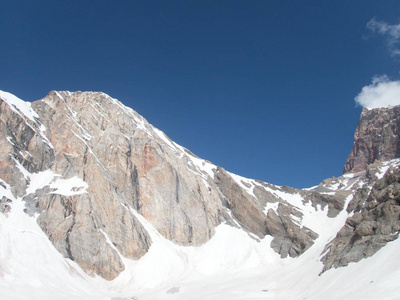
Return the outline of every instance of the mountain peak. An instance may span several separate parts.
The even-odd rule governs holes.
[[[364,159],[366,151],[356,150],[349,171],[361,169],[376,159],[377,163],[369,166],[367,172],[349,173],[337,178],[326,179],[317,187],[301,190],[285,186],[277,186],[233,174],[197,156],[174,142],[129,107],[101,92],[83,92],[51,91],[44,99],[30,103],[4,92],[0,96],[0,232],[2,236],[0,282],[12,278],[1,290],[8,296],[19,286],[42,292],[50,300],[55,290],[69,298],[90,299],[138,296],[142,299],[162,299],[167,295],[181,299],[230,298],[237,288],[246,290],[246,295],[239,291],[238,298],[265,298],[266,289],[282,298],[325,296],[342,289],[344,283],[351,293],[369,285],[370,282],[348,281],[355,277],[353,272],[330,270],[373,255],[388,243],[396,239],[400,230],[398,181],[400,160],[379,161],[397,155],[391,144],[397,137],[399,108],[364,110],[356,134],[358,149],[378,148],[380,156]],[[207,286],[207,292],[194,294],[198,287]],[[331,284],[333,279],[346,278],[339,284]],[[376,269],[374,265],[368,276],[375,276]],[[357,264],[356,269],[363,273],[365,269]],[[38,279],[47,283],[38,286]],[[229,286],[233,293],[220,286]],[[288,257],[298,258],[281,262]],[[323,285],[329,289],[318,290]],[[225,280],[221,285],[217,278]]]
[[[372,109],[364,108],[362,111],[361,116],[354,135],[354,143],[352,151],[348,157],[344,167],[344,173],[357,172],[365,170],[368,165],[378,160],[382,161],[389,160],[399,157],[400,153],[400,139],[399,135],[400,121],[400,106],[392,106],[394,107],[382,108],[376,108]]]

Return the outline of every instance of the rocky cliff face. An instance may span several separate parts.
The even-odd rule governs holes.
[[[92,295],[105,284],[110,284],[107,299],[131,299],[138,284],[147,294],[150,281],[158,290],[156,299],[163,298],[163,288],[169,296],[181,292],[178,286],[165,287],[175,271],[180,272],[181,279],[191,274],[189,286],[196,285],[204,263],[211,268],[222,260],[222,267],[250,268],[245,281],[250,282],[249,274],[262,273],[263,281],[272,282],[272,292],[277,285],[284,290],[285,300],[291,286],[297,286],[293,293],[295,299],[315,281],[331,283],[335,271],[330,268],[338,268],[374,255],[387,244],[395,245],[400,229],[400,161],[398,153],[399,107],[363,111],[355,136],[354,148],[346,163],[344,176],[327,178],[316,187],[301,190],[241,177],[198,157],[175,143],[134,111],[106,94],[89,92],[51,92],[43,99],[29,104],[10,94],[0,91],[0,235],[0,284],[12,296],[19,287],[17,278],[23,279],[21,285],[39,286],[36,272],[29,272],[31,276],[24,277],[31,264],[31,253],[24,248],[32,246],[42,258],[37,261],[35,270],[43,264],[58,266],[61,281],[53,281],[53,270],[44,272],[44,287],[49,280],[49,291],[55,282],[73,298],[83,282],[83,299],[104,299],[103,295]],[[271,248],[282,258],[299,257],[283,263],[270,252]],[[80,282],[72,288],[64,279],[72,279]],[[91,280],[96,274],[109,281]],[[338,281],[330,289],[337,290],[343,282]],[[309,297],[319,297],[322,290],[318,290]],[[17,264],[21,258],[28,267]],[[362,286],[371,286],[369,281]]]
[[[52,91],[43,99],[29,104],[3,91],[0,95],[0,176],[3,189],[11,191],[12,197],[4,193],[0,202],[0,209],[5,215],[9,212],[13,199],[20,199],[25,202],[25,212],[36,218],[37,222],[56,248],[63,256],[76,262],[89,275],[99,275],[108,280],[114,279],[125,269],[124,258],[136,260],[143,256],[152,245],[152,240],[139,216],[143,217],[165,238],[179,245],[202,245],[214,235],[216,227],[222,223],[241,228],[254,238],[261,239],[268,235],[273,237],[271,247],[283,257],[300,255],[310,247],[318,236],[318,227],[308,226],[305,205],[313,211],[321,211],[328,206],[328,217],[333,217],[343,208],[344,198],[340,195],[327,196],[315,191],[303,191],[273,185],[240,177],[197,157],[189,151],[173,142],[162,132],[155,128],[133,110],[124,106],[118,101],[102,93],[84,92],[58,92]]]
[[[367,165],[371,164],[376,160],[384,161],[396,158],[400,156],[400,140],[399,136],[400,120],[400,106],[389,108],[370,109],[364,108],[361,115],[357,128],[354,135],[354,143],[353,148],[345,164],[344,173],[357,172],[365,170]]]
[[[134,111],[106,94],[89,92],[58,92],[52,91],[44,99],[31,103],[25,102],[8,93],[0,92],[0,213],[8,216],[15,201],[24,201],[25,213],[33,217],[58,251],[65,257],[75,262],[89,275],[99,275],[108,280],[114,279],[126,268],[125,258],[137,260],[148,252],[153,243],[148,225],[174,244],[185,246],[201,246],[214,236],[216,227],[223,223],[244,230],[252,238],[259,241],[271,235],[271,246],[282,258],[299,256],[309,249],[320,236],[322,221],[345,216],[344,225],[325,248],[323,258],[324,270],[343,266],[374,254],[388,242],[397,238],[399,229],[399,162],[393,159],[399,155],[398,135],[400,108],[364,110],[355,134],[354,148],[346,163],[344,176],[324,180],[319,186],[306,190],[275,186],[261,181],[243,178],[200,158],[171,140]]]
[[[369,171],[361,177],[364,182],[360,188],[356,189],[353,197],[347,208],[349,215],[344,225],[333,240],[326,247],[324,251],[325,255],[322,260],[324,263],[324,271],[334,267],[336,268],[346,266],[351,262],[357,262],[364,258],[372,256],[389,242],[398,238],[400,227],[400,176],[399,161],[397,160],[383,166],[379,172],[374,165],[369,166]]]
[[[399,162],[400,140],[399,136],[400,120],[400,106],[389,108],[363,109],[360,120],[355,133],[354,147],[345,164],[344,173],[359,172],[357,185],[353,187],[352,199],[346,209],[349,215],[344,225],[333,240],[325,247],[323,260],[324,264],[324,271],[329,269],[346,266],[351,262],[356,262],[373,255],[389,242],[397,239],[400,228],[399,218],[400,214],[399,175]],[[340,182],[344,178],[337,180]]]

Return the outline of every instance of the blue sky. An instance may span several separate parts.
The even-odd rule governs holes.
[[[392,80],[399,80],[399,59],[388,47],[388,36],[366,26],[374,18],[390,24],[398,24],[400,20],[400,1],[154,1],[0,1],[0,89],[30,101],[42,98],[51,90],[80,90],[103,91],[134,109],[175,141],[201,157],[240,175],[282,185],[305,187],[317,184],[325,178],[341,175],[344,163],[352,147],[354,131],[362,108],[356,106],[354,100],[364,86],[370,85],[373,77],[385,75]]]

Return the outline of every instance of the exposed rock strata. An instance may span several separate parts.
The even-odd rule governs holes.
[[[389,108],[370,109],[364,108],[362,113],[354,135],[354,143],[353,148],[345,164],[344,173],[357,172],[365,170],[367,166],[377,160],[383,161],[393,159],[400,156],[400,139],[399,135],[400,125],[400,106]]]
[[[400,170],[397,168],[391,168],[385,173],[384,177],[376,182],[371,189],[365,187],[358,190],[349,206],[353,208],[354,215],[348,218],[344,226],[339,232],[336,237],[326,249],[330,251],[323,258],[324,266],[324,270],[334,267],[340,267],[348,265],[351,262],[357,262],[364,258],[371,256],[388,243],[398,238],[400,227]]]
[[[350,216],[342,228],[324,251],[326,253],[322,259],[325,271],[333,267],[342,267],[373,255],[389,242],[397,239],[400,228],[399,184],[400,174],[398,161],[391,163],[387,161],[400,157],[400,140],[399,136],[400,120],[400,105],[391,108],[363,109],[355,134],[354,146],[346,162],[344,170],[345,173],[354,173],[359,172],[358,185],[353,186],[353,197],[345,209]],[[391,165],[392,166],[384,175],[380,174]]]
[[[293,257],[299,256],[311,246],[318,235],[307,227],[301,227],[293,222],[292,216],[301,218],[303,214],[294,207],[290,205],[280,204],[278,205],[277,213],[273,210],[268,211],[266,223],[267,225],[268,233],[274,237],[272,241],[271,246],[276,252],[280,253],[281,257],[284,258],[288,256]]]
[[[239,185],[226,171],[221,168],[218,168],[215,179],[217,184],[225,199],[224,205],[230,210],[237,221],[242,227],[261,238],[267,234],[267,230],[266,217],[263,211],[264,206],[255,198],[253,197],[244,190]]]
[[[327,209],[327,217],[334,217],[343,209],[344,195],[325,195],[315,191],[303,191],[287,187],[279,187],[259,181],[242,178],[197,157],[186,149],[174,143],[162,132],[153,127],[142,117],[116,100],[102,93],[84,92],[58,92],[52,91],[43,99],[32,104],[22,103],[28,111],[28,115],[6,99],[0,99],[0,172],[1,184],[10,188],[15,197],[20,197],[26,204],[25,213],[37,217],[37,222],[62,255],[77,262],[85,272],[111,280],[124,270],[123,258],[138,259],[144,255],[151,246],[152,241],[145,225],[138,218],[138,214],[144,217],[161,235],[179,245],[202,245],[214,235],[216,226],[223,222],[244,229],[252,237],[261,239],[268,235],[274,236],[271,247],[283,257],[300,255],[312,245],[318,234],[301,224],[303,218],[302,207],[310,203],[314,211]],[[10,208],[10,199],[3,197],[0,201],[0,211],[6,215]]]

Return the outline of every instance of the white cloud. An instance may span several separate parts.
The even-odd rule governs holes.
[[[361,91],[355,98],[355,102],[363,107],[372,108],[376,108],[393,106],[400,105],[400,81],[390,81],[386,75],[373,77],[372,84],[363,87]]]
[[[391,25],[387,23],[382,21],[378,21],[374,18],[367,23],[367,28],[371,30],[372,32],[376,32],[386,37],[387,38],[388,46],[392,56],[400,56],[400,24],[397,24]]]

